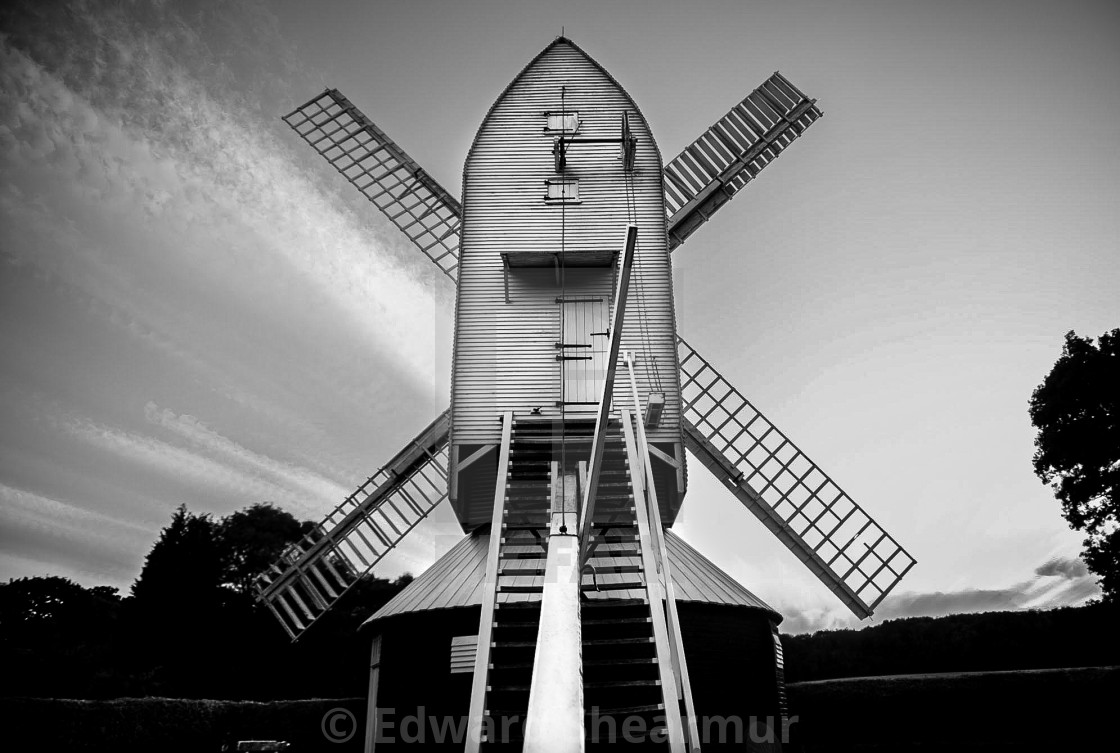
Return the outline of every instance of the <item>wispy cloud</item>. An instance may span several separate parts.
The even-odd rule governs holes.
[[[138,321],[183,316],[183,311],[170,311],[139,282],[156,281],[169,288],[168,268],[185,267],[195,271],[181,282],[206,282],[229,294],[228,307],[251,308],[256,299],[321,301],[333,307],[333,325],[371,343],[380,343],[392,361],[418,379],[429,382],[434,364],[430,347],[416,327],[432,320],[434,303],[412,269],[402,264],[371,227],[306,176],[272,132],[233,105],[217,99],[163,54],[152,39],[126,37],[127,29],[113,28],[119,48],[132,62],[87,83],[95,92],[70,87],[37,62],[5,42],[0,87],[13,102],[0,122],[0,149],[9,170],[31,173],[41,189],[44,177],[52,180],[51,193],[35,197],[27,192],[31,179],[23,181],[25,197],[52,221],[55,242],[25,261],[55,272]],[[89,98],[108,88],[127,92],[128,113],[98,108]],[[120,243],[119,233],[137,234],[150,243]],[[73,212],[59,227],[59,208]],[[278,273],[286,290],[276,291]]]
[[[122,463],[117,472],[127,473],[141,469],[158,474],[176,486],[218,491],[230,500],[244,502],[266,500],[280,503],[301,515],[316,515],[338,500],[344,488],[324,480],[316,481],[317,492],[308,491],[307,487],[315,474],[289,467],[245,450],[218,435],[195,428],[193,434],[200,446],[195,448],[184,447],[149,436],[119,429],[76,416],[67,416],[56,420],[57,427],[63,432],[116,457]],[[173,426],[175,421],[163,419]]]
[[[138,542],[152,542],[156,531],[112,515],[90,510],[79,502],[59,500],[0,484],[0,546],[6,555],[35,563],[46,572],[84,575],[87,580],[123,583],[135,576],[145,550]]]
[[[160,427],[185,440],[193,447],[227,469],[235,469],[295,493],[304,492],[308,499],[320,501],[320,505],[311,505],[312,509],[323,509],[329,501],[341,501],[351,490],[348,485],[339,484],[307,469],[277,461],[247,448],[210,429],[195,417],[187,415],[178,415],[149,401],[145,406],[144,415],[148,422]]]
[[[433,346],[436,317],[447,317],[449,284],[439,279],[433,291],[426,262],[364,201],[340,195],[341,180],[307,169],[313,160],[278,120],[279,114],[320,87],[314,77],[298,69],[266,3],[203,4],[184,12],[179,4],[122,4],[81,0],[69,4],[9,3],[0,13],[0,268],[0,447],[19,450],[23,471],[9,458],[0,464],[9,488],[57,502],[43,505],[33,522],[26,503],[11,506],[0,533],[10,543],[21,539],[19,567],[52,556],[73,564],[78,550],[93,560],[136,564],[154,532],[134,527],[68,550],[38,534],[54,515],[66,531],[69,506],[115,519],[151,500],[148,523],[185,499],[192,508],[220,514],[262,500],[275,501],[301,517],[319,518],[397,449],[399,440],[428,421],[436,361]],[[418,558],[433,534],[417,533]]]

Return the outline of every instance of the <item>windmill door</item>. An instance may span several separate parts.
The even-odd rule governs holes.
[[[604,298],[589,297],[567,299],[561,305],[561,335],[560,362],[563,394],[562,398],[568,411],[595,411],[598,405],[606,370],[606,362],[609,334],[608,301]]]

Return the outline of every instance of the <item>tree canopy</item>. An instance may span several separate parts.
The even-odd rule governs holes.
[[[223,519],[217,527],[216,534],[224,556],[222,566],[224,583],[244,594],[249,594],[254,577],[277,560],[285,548],[291,543],[300,539],[315,526],[311,521],[298,522],[292,515],[269,503],[257,503],[243,510],[235,512]]]
[[[1090,571],[1097,575],[1106,601],[1120,600],[1120,332],[1120,328],[1101,334],[1096,343],[1071,331],[1066,336],[1062,354],[1030,398],[1030,418],[1037,431],[1033,461],[1034,471],[1043,482],[1050,485],[1061,504],[1063,516],[1072,528],[1085,533],[1083,558]]]
[[[252,577],[314,526],[268,503],[258,503],[220,519],[179,507],[152,547],[128,597],[122,599],[112,587],[87,588],[60,577],[23,578],[0,584],[0,695],[83,698],[157,695],[190,698],[274,699],[319,696],[355,696],[364,692],[368,677],[362,661],[347,660],[368,654],[368,637],[358,634],[357,627],[410,581],[409,575],[393,580],[364,576],[298,644],[292,644],[267,609],[254,602],[251,592]]]

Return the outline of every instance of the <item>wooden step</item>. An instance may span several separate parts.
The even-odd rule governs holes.
[[[597,716],[601,717],[606,716],[611,716],[637,714],[659,711],[664,711],[664,704],[652,704],[648,705],[608,708],[599,707],[597,710]],[[592,712],[588,711],[584,713],[586,717],[592,717]]]
[[[652,622],[652,617],[632,617],[628,618],[612,618],[584,619],[582,621],[584,625],[610,625],[633,624],[647,624]]]
[[[654,678],[641,680],[624,680],[626,681],[611,680],[584,682],[584,687],[594,689],[611,688],[634,687],[660,687],[661,683],[659,679]]]
[[[644,568],[640,565],[634,565],[629,564],[625,565],[603,565],[593,566],[597,575],[607,573],[614,574],[637,573],[642,572]],[[590,577],[587,573],[585,577]]]
[[[654,637],[628,637],[625,638],[583,639],[583,645],[587,647],[617,645],[627,645],[650,644],[654,642]]]
[[[656,658],[650,657],[641,657],[637,658],[621,658],[599,659],[584,659],[583,663],[585,667],[615,666],[646,665],[652,665],[657,663]]]
[[[546,539],[537,537],[522,537],[512,538],[503,536],[499,543],[504,546],[546,546]]]
[[[497,589],[499,593],[543,593],[543,584],[541,585],[499,585]]]
[[[588,559],[610,559],[628,557],[641,557],[641,552],[636,548],[629,548],[625,549],[611,550],[606,549],[602,550],[595,550],[589,555]]]
[[[543,576],[545,572],[545,568],[542,567],[538,568],[499,568],[499,576],[518,576],[522,575],[527,576]]]

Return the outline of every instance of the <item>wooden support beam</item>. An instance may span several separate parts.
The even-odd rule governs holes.
[[[578,483],[575,471],[560,469],[558,461],[553,461],[550,524],[539,623],[533,662],[523,750],[527,753],[583,753],[585,736],[580,607],[580,578],[578,539],[574,529],[569,530],[565,522],[576,513],[578,505]]]
[[[643,420],[635,420],[637,436],[638,459],[644,468],[644,478],[649,514],[649,528],[656,533],[657,557],[661,565],[659,569],[664,587],[668,635],[673,657],[673,666],[678,683],[677,690],[685,702],[686,718],[686,740],[689,751],[700,751],[701,745],[698,723],[685,654],[676,601],[676,597],[669,558],[665,542],[655,482],[649,455],[642,452],[656,450],[648,443]],[[635,410],[641,409],[632,353],[627,353],[626,358]],[[640,502],[635,495],[636,506]]]
[[[674,658],[666,623],[665,602],[665,590],[661,580],[661,566],[658,547],[651,528],[648,512],[649,505],[645,475],[629,411],[623,409],[622,421],[635,505],[635,517],[638,525],[643,573],[649,602],[659,676],[665,709],[666,736],[671,753],[683,753],[685,749],[685,736],[679,708],[678,685],[674,670]]]
[[[629,224],[626,229],[623,253],[620,258],[620,262],[614,310],[612,318],[606,364],[607,370],[601,394],[592,444],[587,483],[584,488],[584,496],[580,519],[580,542],[581,562],[585,561],[590,541],[596,494],[601,467],[615,377],[619,355],[624,315],[637,239],[637,225]]]
[[[478,635],[478,646],[476,654],[468,719],[468,731],[465,749],[466,753],[479,753],[483,731],[487,680],[495,603],[496,603],[503,513],[505,502],[513,419],[511,411],[502,415],[502,436],[492,512],[492,516]]]
[[[459,446],[452,445],[448,449],[448,498],[453,507],[457,505],[458,495],[459,455]]]
[[[459,463],[459,470],[463,470],[496,448],[498,446],[494,444],[488,444],[481,447]]]
[[[382,644],[382,637],[380,634],[373,636],[371,649],[370,668],[367,702],[367,714],[364,745],[364,753],[374,753],[377,740],[379,723],[377,698],[378,694]]]
[[[679,462],[674,458],[651,444],[647,448],[650,454],[675,469],[679,467]]]

